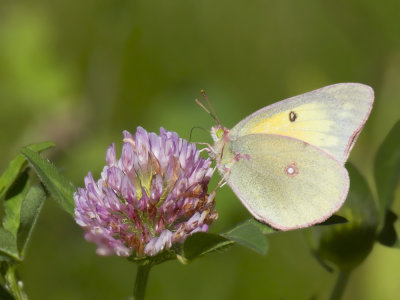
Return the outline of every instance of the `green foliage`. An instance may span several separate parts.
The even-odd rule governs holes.
[[[43,204],[46,198],[46,193],[40,184],[32,186],[29,177],[29,168],[27,168],[27,160],[23,155],[19,154],[15,159],[10,162],[9,166],[0,177],[0,199],[3,204],[4,210],[1,220],[0,233],[0,273],[4,279],[5,286],[0,285],[0,299],[27,299],[22,287],[18,282],[15,272],[18,264],[23,260],[26,249],[28,243],[36,221],[40,213]],[[25,148],[32,152],[45,150],[55,145],[51,142],[44,142],[46,143],[36,144]]]
[[[33,167],[43,183],[46,187],[55,200],[59,203],[64,210],[73,216],[74,212],[74,203],[73,196],[75,189],[71,183],[60,173],[52,163],[47,160],[42,158],[37,152],[33,151],[28,148],[25,148],[20,151],[29,161]]]
[[[262,223],[257,220],[252,218],[244,222],[243,224],[249,224],[253,225],[259,229],[263,234],[267,235],[273,233],[277,232],[279,231],[271,227],[266,224]]]
[[[400,119],[392,128],[379,148],[378,152],[375,159],[374,169],[374,173],[380,208],[380,210],[383,214],[392,205],[394,197],[394,192],[400,180]]]
[[[395,227],[395,223],[398,219],[398,217],[392,210],[388,209],[387,208],[385,216],[383,226],[378,236],[378,240],[381,244],[389,247],[400,248],[400,242],[399,242],[397,233]]]
[[[211,233],[199,232],[192,235],[185,240],[183,247],[183,253],[186,260],[192,260],[202,255],[219,250],[223,249],[235,243],[227,239],[220,235]]]
[[[380,210],[380,228],[381,230],[378,236],[378,241],[385,246],[399,248],[400,245],[395,227],[395,223],[398,217],[391,209],[394,199],[395,192],[400,180],[400,119],[390,131],[381,145],[376,155],[374,167],[374,174],[378,195]]]
[[[1,176],[0,179],[0,201],[2,200],[5,194],[11,186],[16,180],[18,176],[19,176],[23,169],[25,169],[27,165],[27,161],[25,157],[20,153],[17,157],[10,162],[9,166]],[[32,145],[25,147],[33,151],[40,152],[55,146],[53,142],[44,142],[37,144]]]
[[[17,261],[22,261],[25,252],[26,246],[29,240],[37,218],[38,218],[41,208],[46,198],[46,195],[41,185],[35,185],[28,188],[25,184],[24,191],[18,194],[21,199],[20,205],[13,207],[14,211],[8,210],[8,214],[6,214],[3,220],[3,226],[0,230],[0,253],[9,257]]]
[[[258,226],[254,224],[252,219],[251,219],[237,226],[231,230],[221,235],[225,237],[258,253],[265,255],[268,249],[268,244],[263,232],[259,228]]]
[[[19,261],[20,259],[15,238],[10,232],[6,230],[2,227],[0,227],[0,261],[9,260],[9,258]]]
[[[400,119],[392,128],[379,148],[375,159],[374,168],[374,175],[378,194],[378,198],[380,207],[381,217],[383,219],[387,209],[390,209],[394,199],[395,190],[400,180]]]
[[[338,213],[347,219],[348,223],[321,227],[312,229],[313,239],[314,237],[313,245],[319,257],[325,261],[329,261],[333,263],[342,270],[351,270],[362,262],[369,254],[375,241],[377,225],[377,211],[373,196],[366,181],[353,165],[347,163],[347,168],[349,172],[351,185],[347,200]]]
[[[0,181],[1,200],[4,202],[4,212],[2,218],[2,227],[0,227],[0,260],[6,260],[10,258],[16,261],[21,261],[36,219],[40,213],[40,209],[46,197],[41,185],[31,186],[27,166],[27,159],[20,154],[10,162],[9,166],[1,176]],[[42,151],[54,146],[53,142],[43,142],[45,143],[36,144],[25,147],[31,151]]]
[[[22,205],[22,202],[26,195],[30,186],[29,178],[27,169],[22,173],[21,173],[8,192],[5,197],[4,207],[5,213],[3,220],[3,228],[12,233],[14,237],[16,237],[20,221],[20,213]]]
[[[266,237],[263,235],[275,232],[274,230],[267,226],[258,222],[253,219],[249,219],[225,233],[219,235],[213,233],[199,232],[192,235],[186,239],[183,245],[183,255],[186,260],[192,260],[200,256],[217,251],[223,250],[230,246],[234,245],[236,243],[252,250],[260,254],[264,255],[267,253],[268,245]]]
[[[225,233],[219,234],[204,232],[198,232],[188,237],[183,244],[183,254],[184,262],[192,260],[200,256],[217,251],[223,250],[235,244],[238,244],[254,251],[259,254],[266,255],[268,248],[268,244],[265,235],[277,232],[274,229],[253,219],[249,219],[230,230]]]
[[[345,217],[337,215],[332,215],[332,216],[328,218],[328,219],[321,223],[314,225],[316,226],[320,226],[331,225],[347,223],[348,221]]]
[[[17,246],[20,253],[20,257],[23,258],[25,253],[26,247],[30,238],[40,213],[42,207],[46,198],[46,194],[44,190],[41,185],[38,184],[31,187],[24,198],[22,204],[20,214],[20,223],[18,228],[17,241]]]

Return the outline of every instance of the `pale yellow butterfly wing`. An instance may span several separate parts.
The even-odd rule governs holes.
[[[236,125],[229,133],[230,139],[234,140],[244,135],[262,133],[275,134],[297,138],[322,149],[340,161],[345,162],[361,130],[371,111],[374,97],[373,90],[368,86],[356,83],[339,83],[281,101],[266,107],[254,113]]]
[[[323,221],[339,209],[347,196],[349,185],[348,173],[341,163],[325,152],[309,144],[293,138],[283,136],[266,134],[249,134],[226,143],[219,169],[224,175],[228,170],[226,181],[254,217],[280,230],[286,230],[306,227]]]

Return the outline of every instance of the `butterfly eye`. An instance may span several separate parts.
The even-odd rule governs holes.
[[[297,119],[297,114],[293,111],[292,110],[289,114],[289,119],[292,123],[293,122]]]
[[[223,129],[219,129],[216,131],[216,135],[219,140],[223,135],[224,133],[224,130]]]

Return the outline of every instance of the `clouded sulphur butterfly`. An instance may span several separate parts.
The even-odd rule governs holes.
[[[209,147],[210,155],[215,159],[218,169],[226,182],[253,216],[260,221],[268,224],[277,229],[286,230],[306,227],[324,221],[340,208],[346,198],[349,188],[349,177],[344,165],[354,144],[370,113],[375,95],[371,87],[356,83],[339,83],[278,102],[257,111],[240,122],[230,130],[220,125],[212,127],[211,132],[215,144]]]

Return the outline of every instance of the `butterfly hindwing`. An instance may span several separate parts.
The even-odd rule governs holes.
[[[278,229],[285,230],[305,227],[323,221],[339,209],[346,197],[349,185],[348,173],[341,163],[325,152],[305,142],[288,137],[268,134],[249,134],[227,143],[220,166],[224,166],[222,173],[229,169],[227,182],[249,211],[258,219],[269,224]]]

